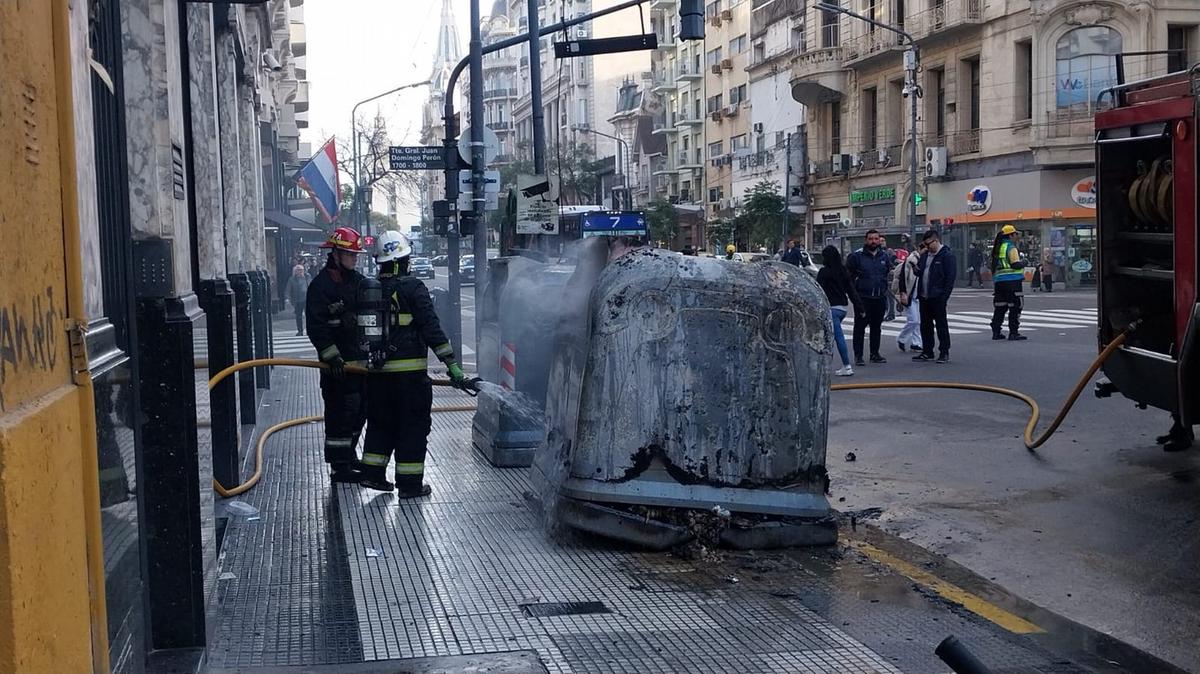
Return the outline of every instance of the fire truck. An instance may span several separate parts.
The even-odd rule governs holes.
[[[1188,71],[1118,85],[1100,95],[1102,110],[1095,115],[1099,286],[1099,339],[1101,350],[1133,325],[1125,341],[1103,364],[1104,379],[1097,384],[1096,394],[1104,398],[1118,392],[1142,408],[1156,407],[1172,414],[1172,430],[1157,440],[1168,450],[1186,449],[1193,441],[1192,425],[1200,421],[1200,307],[1198,292],[1197,136],[1200,131],[1200,68],[1199,64]]]

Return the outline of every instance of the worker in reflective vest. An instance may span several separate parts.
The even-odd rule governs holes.
[[[429,293],[423,282],[407,274],[412,247],[406,236],[399,232],[386,231],[376,241],[376,257],[383,300],[388,306],[384,319],[388,324],[383,349],[369,354],[370,367],[377,372],[368,376],[367,430],[362,461],[362,486],[381,491],[397,490],[401,499],[429,495],[432,489],[423,480],[428,435],[431,429],[432,383],[426,372],[429,348],[446,365],[452,382],[459,386],[467,380],[440,325]],[[394,485],[386,480],[385,470],[394,451],[396,461]]]
[[[1019,236],[1015,227],[1010,224],[1003,226],[996,238],[991,253],[991,268],[993,276],[994,294],[994,311],[991,324],[993,340],[1002,340],[1006,337],[1001,331],[1006,311],[1008,314],[1009,333],[1006,338],[1011,341],[1020,341],[1028,338],[1019,333],[1020,317],[1023,306],[1023,286],[1025,262],[1021,258],[1015,240]]]

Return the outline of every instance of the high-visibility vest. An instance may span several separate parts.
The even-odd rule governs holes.
[[[1024,272],[1013,268],[1009,260],[1009,251],[1014,247],[1012,243],[1008,241],[1003,241],[1000,246],[997,255],[997,261],[996,270],[993,277],[993,281],[999,281],[1024,280]]]

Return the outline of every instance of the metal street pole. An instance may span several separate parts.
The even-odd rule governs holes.
[[[487,229],[485,217],[485,179],[486,159],[484,143],[484,120],[481,20],[480,0],[471,0],[470,7],[471,33],[469,48],[470,70],[470,90],[469,99],[471,122],[471,160],[472,210],[475,221],[473,242],[475,277],[474,292],[476,312],[475,331],[477,346],[482,325],[478,313],[482,305],[484,283],[488,280],[487,249]]]
[[[790,215],[790,193],[791,189],[790,180],[791,156],[793,133],[787,133],[786,140],[784,161],[785,167],[785,177],[783,199],[783,209],[781,229],[781,246],[786,253],[787,234]]]
[[[629,190],[629,180],[628,173],[630,156],[628,143],[622,138],[582,126],[574,126],[573,130],[581,132],[587,132],[595,135],[613,140],[618,143],[618,156],[616,161],[616,165],[621,167],[623,180],[622,185],[628,196]]]
[[[356,124],[358,107],[369,102],[400,91],[430,84],[429,80],[421,82],[408,84],[397,87],[358,102],[352,108],[351,122],[353,153],[353,172],[355,189],[354,202],[354,220],[356,228],[361,232],[365,231],[360,216],[363,205],[361,195],[362,184],[359,149],[359,141]],[[336,195],[339,200],[341,195]]]
[[[899,35],[907,42],[909,48],[905,51],[904,62],[906,73],[906,86],[910,103],[910,158],[909,177],[911,192],[909,196],[908,210],[910,237],[910,244],[915,245],[916,241],[917,216],[916,212],[918,140],[916,123],[918,100],[922,94],[916,80],[916,73],[919,62],[919,51],[914,39],[909,33],[890,25],[879,22],[834,4],[823,2],[816,2],[813,7],[818,10],[844,14]]]
[[[545,173],[545,132],[540,52],[540,18],[538,14],[538,4],[540,0],[527,0],[528,38],[531,88],[532,130],[534,174],[541,175]]]

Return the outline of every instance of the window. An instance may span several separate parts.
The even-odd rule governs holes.
[[[1176,72],[1188,69],[1191,58],[1191,52],[1197,41],[1196,36],[1197,26],[1190,26],[1168,25],[1167,48],[1169,52],[1167,59],[1168,72]]]
[[[789,43],[790,47],[800,52],[807,52],[807,42],[804,23],[800,23],[792,26],[790,33],[790,39]]]
[[[821,47],[826,49],[831,48],[838,47],[840,43],[839,28],[839,17],[838,13],[826,10],[821,10]]]
[[[775,139],[774,146],[778,148],[783,146],[786,140],[785,131],[776,131],[775,134]]]
[[[731,57],[734,55],[740,54],[746,51],[747,39],[746,35],[742,34],[730,41],[728,45],[728,52]]]
[[[899,28],[904,29],[906,14],[905,4],[905,0],[895,0],[893,17],[894,24]]]
[[[732,106],[743,102],[746,100],[747,88],[745,84],[743,84],[729,90],[729,102]]]
[[[721,9],[720,4],[720,0],[716,0],[707,4],[705,12],[706,18],[711,18],[719,14]]]
[[[765,145],[766,141],[765,135],[760,133],[755,135],[755,144],[757,153],[763,153],[766,149]]]
[[[717,47],[707,52],[706,62],[709,66],[719,64],[722,58],[722,51],[721,47]]]
[[[888,94],[892,113],[885,115],[887,126],[887,136],[891,145],[902,145],[904,141],[904,120],[908,118],[910,104],[903,95],[904,85],[904,80],[892,80],[888,86]]]
[[[1089,110],[1099,92],[1116,84],[1116,70],[1115,55],[1122,51],[1122,38],[1119,32],[1104,26],[1088,26],[1073,29],[1058,39],[1056,47],[1056,107],[1061,110],[1066,109]]]
[[[762,42],[756,42],[753,46],[752,61],[755,63],[760,63],[766,60],[765,44]]]
[[[723,142],[719,141],[719,142],[710,143],[708,146],[709,155],[710,159],[718,157],[724,154],[723,149]]]
[[[702,115],[702,107],[701,100],[698,96],[694,101],[694,119],[700,119]]]
[[[867,25],[869,33],[874,34],[877,28],[876,22],[879,20],[877,4],[878,0],[866,0],[866,16],[869,20]]]
[[[877,103],[878,99],[876,88],[872,87],[862,90],[862,122],[863,150],[874,150],[878,145],[877,123],[878,119]]]
[[[968,87],[969,104],[968,119],[968,128],[974,130],[980,129],[981,113],[980,107],[981,67],[980,59],[977,57],[964,62]]]
[[[944,138],[946,131],[945,107],[946,103],[945,82],[945,71],[941,68],[928,70],[926,93],[927,108],[926,117],[927,123],[926,132],[939,139]]]
[[[740,135],[734,136],[730,139],[731,147],[731,151],[735,152],[748,149],[748,138],[746,134],[742,134]]]
[[[723,188],[719,186],[717,187],[709,188],[709,203],[716,203],[720,201],[723,197]]]
[[[829,108],[830,122],[829,126],[830,136],[830,148],[831,154],[839,154],[842,152],[841,139],[841,108],[840,101],[834,101],[829,104]]]
[[[722,106],[722,95],[718,94],[718,95],[707,98],[707,112],[710,114],[720,111]]]
[[[1014,98],[1014,120],[1030,120],[1032,116],[1032,42],[1028,40],[1016,42],[1014,60],[1014,79],[1015,83]]]

